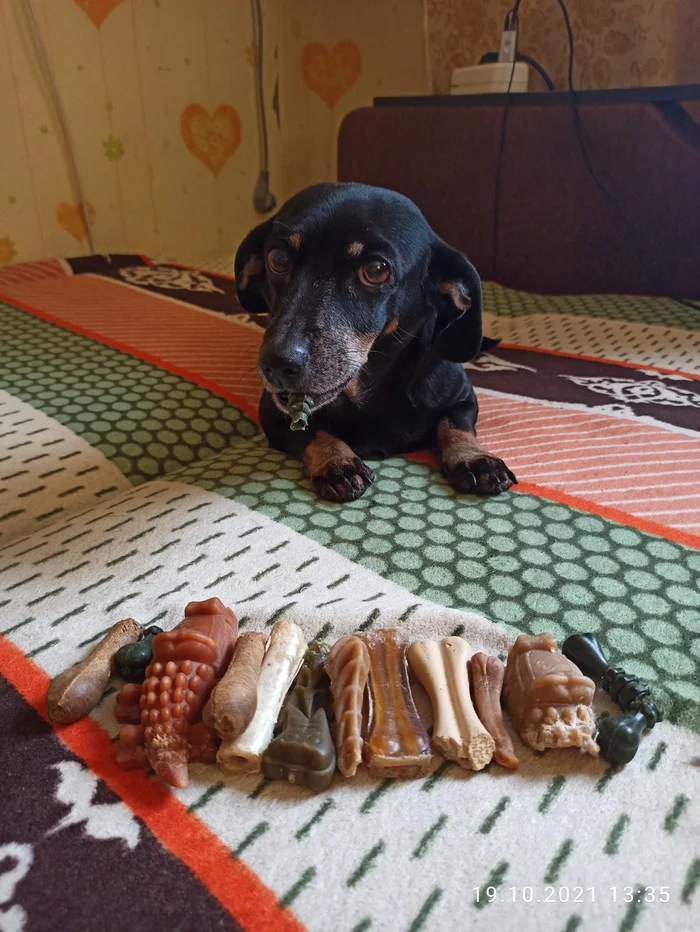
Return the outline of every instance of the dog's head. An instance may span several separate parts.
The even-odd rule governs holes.
[[[240,245],[234,262],[239,302],[248,312],[270,314],[258,361],[263,382],[278,406],[285,411],[289,393],[305,393],[313,397],[315,408],[329,403],[358,377],[372,350],[386,352],[382,337],[404,343],[420,333],[427,335],[430,347],[447,361],[466,362],[478,353],[481,342],[481,286],[477,272],[464,255],[440,240],[412,201],[392,191],[356,184],[322,184],[309,187],[287,201],[277,215],[252,230]]]

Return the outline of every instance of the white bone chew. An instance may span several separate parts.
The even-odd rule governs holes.
[[[260,771],[263,754],[270,742],[283,700],[301,666],[307,647],[301,628],[293,622],[280,621],[273,626],[268,647],[261,666],[257,687],[257,707],[254,717],[243,733],[236,740],[223,740],[217,755],[218,762],[225,771],[236,773],[254,773]]]
[[[494,740],[480,721],[474,709],[469,689],[468,662],[473,652],[468,643],[460,637],[449,637],[441,640],[426,640],[415,642],[408,648],[407,656],[410,667],[428,693],[433,708],[434,720],[432,739],[433,746],[447,759],[453,760],[466,769],[480,770],[491,761],[495,747]]]

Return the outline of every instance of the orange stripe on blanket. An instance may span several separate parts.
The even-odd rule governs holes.
[[[124,771],[114,763],[114,749],[107,732],[88,716],[72,725],[54,729],[56,735],[66,747],[80,758],[140,818],[166,849],[182,861],[246,932],[301,932],[304,928],[292,913],[280,907],[277,898],[243,862],[234,858],[228,848],[162,784],[147,777],[144,771]],[[50,677],[6,638],[0,636],[0,672],[44,719],[44,704]]]

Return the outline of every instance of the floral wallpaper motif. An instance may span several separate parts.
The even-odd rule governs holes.
[[[696,0],[565,0],[571,19],[576,49],[574,80],[578,88],[628,87],[700,82],[700,2]],[[451,73],[455,67],[476,64],[485,52],[498,50],[505,14],[512,6],[512,0],[427,0],[428,33],[434,88],[439,93],[448,93]],[[566,88],[567,40],[562,14],[555,0],[524,0],[520,9],[520,51],[536,59],[547,71],[558,88]]]
[[[232,251],[249,228],[262,219],[253,208],[253,190],[258,177],[260,146],[256,113],[255,72],[258,56],[250,0],[31,0],[48,61],[63,104],[86,202],[83,208],[71,182],[55,116],[47,104],[36,63],[25,36],[18,0],[0,1],[0,264],[89,251],[89,233],[97,251],[139,252],[191,262]],[[264,0],[264,79],[270,153],[271,187],[279,203],[303,185],[334,178],[338,127],[347,111],[371,103],[374,94],[426,94],[429,89],[424,30],[424,0],[356,0],[354,4],[316,0]]]

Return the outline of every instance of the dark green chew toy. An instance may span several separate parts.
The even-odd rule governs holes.
[[[314,642],[307,651],[304,663],[287,697],[277,722],[273,739],[263,756],[263,774],[270,780],[283,780],[319,792],[328,788],[332,782],[336,767],[335,747],[329,726],[328,713],[330,708],[329,679],[325,669],[326,651],[318,642]]]
[[[602,758],[613,764],[625,764],[631,761],[636,754],[644,731],[652,728],[662,717],[651,697],[649,687],[632,674],[628,674],[621,668],[613,668],[609,663],[596,636],[591,633],[571,635],[562,645],[562,653],[572,661],[617,703],[626,715],[599,719],[597,739]]]
[[[310,396],[303,394],[295,393],[290,395],[289,402],[289,410],[291,417],[290,429],[293,431],[302,431],[308,429],[309,420],[313,407],[313,400]]]
[[[154,638],[164,630],[157,626],[151,626],[144,630],[144,636],[137,642],[126,645],[118,650],[115,656],[116,673],[128,682],[141,683],[145,680],[145,670],[151,661],[152,653],[152,643]]]

